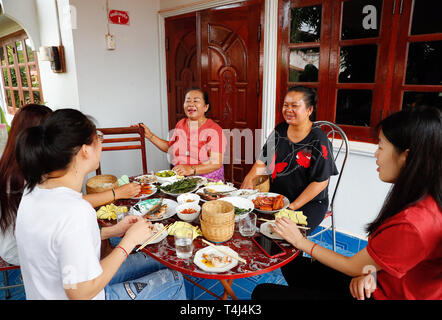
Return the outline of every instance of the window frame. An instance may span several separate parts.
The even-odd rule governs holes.
[[[34,53],[34,57],[33,61],[29,61],[27,46],[26,41],[29,38],[24,30],[21,30],[0,38],[0,46],[3,50],[7,64],[4,66],[0,60],[0,67],[2,75],[2,81],[5,103],[8,113],[13,115],[18,111],[20,107],[28,103],[38,103],[42,104],[44,100],[42,90],[39,66],[37,52],[31,49]],[[31,67],[35,67],[38,84],[38,87],[33,87],[32,84]],[[21,42],[23,55],[23,62],[19,62],[16,42]],[[7,49],[8,45],[12,46],[13,50],[12,56],[13,58],[13,64],[9,64],[9,59]],[[25,69],[27,86],[23,86],[23,83],[20,70],[23,66]],[[17,86],[12,86],[11,68],[15,70]],[[15,100],[14,91],[18,91],[20,103],[18,106]],[[35,101],[34,96],[34,92],[38,92],[40,96],[40,101]],[[9,85],[6,86],[4,75],[4,70],[6,70]],[[26,103],[24,93],[25,91],[29,92],[29,101]],[[8,101],[8,90],[10,93],[11,105]]]
[[[279,7],[278,58],[275,124],[284,121],[281,112],[281,107],[285,93],[290,85],[302,85],[318,89],[318,98],[316,120],[325,120],[336,122],[337,96],[339,89],[372,89],[372,102],[370,116],[370,126],[361,126],[338,124],[346,133],[350,141],[377,143],[377,135],[375,127],[380,120],[392,113],[401,109],[404,93],[409,91],[428,92],[442,92],[442,85],[408,85],[404,83],[407,64],[408,45],[413,42],[442,40],[442,33],[419,35],[410,35],[414,0],[382,0],[382,13],[378,16],[380,28],[379,33],[376,37],[357,39],[341,39],[341,33],[343,5],[347,0],[279,0]],[[376,66],[374,82],[368,83],[338,83],[339,69],[339,57],[341,47],[350,45],[364,45],[367,44],[377,44]],[[319,4],[322,6],[321,29],[320,41],[296,44],[290,44],[290,37],[291,9],[295,7],[307,7]],[[289,58],[290,50],[294,48],[309,48],[320,47],[320,56],[318,82],[289,82]]]

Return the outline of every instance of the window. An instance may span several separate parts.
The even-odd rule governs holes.
[[[421,103],[441,104],[442,96],[442,21],[438,15],[442,10],[442,2],[431,2],[406,0],[280,0],[279,13],[282,23],[279,38],[278,98],[280,108],[287,87],[294,85],[302,85],[318,89],[318,104],[315,116],[317,120],[326,120],[334,122],[341,126],[351,140],[371,142],[376,141],[374,128],[379,121],[392,112]],[[276,113],[278,122],[283,120],[279,108]]]
[[[3,85],[8,112],[14,115],[20,107],[26,104],[31,103],[41,104],[43,100],[37,55],[31,46],[31,43],[24,31],[19,31],[0,39],[0,60]]]

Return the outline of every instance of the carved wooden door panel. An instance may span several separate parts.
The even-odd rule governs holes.
[[[165,19],[166,43],[167,74],[169,130],[173,129],[178,121],[185,116],[183,109],[185,91],[189,88],[195,86],[199,86],[197,42],[196,13],[189,15],[174,17]]]
[[[201,38],[201,85],[208,92],[212,105],[212,109],[209,116],[214,120],[224,129],[238,131],[229,137],[230,141],[230,149],[225,158],[225,176],[228,181],[234,182],[236,186],[240,185],[251,167],[255,159],[254,139],[255,129],[260,128],[261,124],[260,57],[261,49],[261,23],[262,1],[248,1],[239,4],[207,10],[200,12]],[[235,144],[234,137],[241,140],[240,146],[233,152]],[[248,137],[240,138],[241,133]]]

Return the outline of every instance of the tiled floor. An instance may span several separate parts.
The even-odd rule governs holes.
[[[279,268],[275,271],[262,275],[246,278],[234,280],[232,287],[238,298],[242,300],[250,300],[251,294],[256,285],[263,283],[287,284],[286,283]],[[336,240],[337,248],[337,252],[347,256],[351,256],[362,249],[366,246],[366,241],[337,232]],[[217,298],[195,286],[186,280],[185,281],[188,300],[213,300]],[[221,283],[217,280],[203,279],[191,277],[190,278],[221,297],[224,291]],[[332,236],[330,230],[322,234],[313,240],[323,246],[332,249]],[[11,300],[25,300],[24,287],[9,290],[11,293]],[[19,271],[13,270],[8,273],[9,280],[10,284],[19,283],[20,279]],[[0,289],[0,300],[5,300],[5,291]],[[0,286],[3,285],[3,274],[0,272]]]

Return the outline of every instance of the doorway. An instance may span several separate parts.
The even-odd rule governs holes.
[[[250,157],[250,143],[253,147],[256,141],[247,140],[246,136],[254,138],[255,129],[261,128],[262,106],[262,40],[261,27],[263,23],[264,0],[253,0],[200,11],[180,16],[165,19],[168,108],[168,116],[169,130],[173,129],[178,121],[185,116],[183,110],[184,93],[187,88],[197,85],[207,91],[212,107],[208,116],[229,132],[236,132],[229,136],[229,149],[224,159],[225,179],[239,186],[255,161],[255,148],[251,149],[254,156]],[[234,149],[235,143],[241,146]]]

